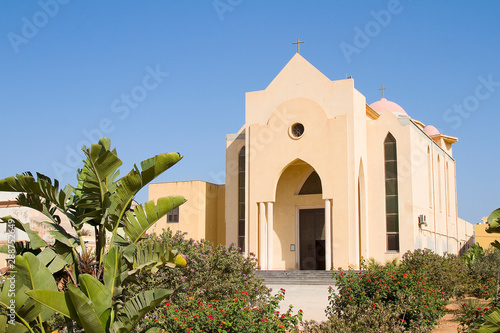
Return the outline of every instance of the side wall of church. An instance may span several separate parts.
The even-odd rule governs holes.
[[[232,244],[238,245],[238,198],[239,154],[241,150],[245,145],[245,131],[240,131],[240,134],[228,135],[226,139],[226,175],[225,198],[225,237],[226,239],[225,244],[228,246]]]
[[[368,198],[370,247],[369,256],[382,263],[397,258],[406,251],[413,250],[414,242],[414,232],[413,223],[415,219],[412,204],[412,185],[411,154],[411,142],[410,125],[403,126],[392,113],[386,112],[377,119],[367,121],[368,135],[368,182],[370,190]],[[397,158],[398,188],[399,246],[399,252],[387,251],[385,183],[384,141],[389,133],[396,139]]]

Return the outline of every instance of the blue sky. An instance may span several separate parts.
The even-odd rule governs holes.
[[[474,223],[500,206],[498,194],[500,158],[498,154],[498,129],[500,105],[499,20],[500,2],[490,1],[290,1],[225,0],[207,1],[99,1],[42,0],[38,1],[1,1],[0,6],[0,107],[2,117],[0,178],[26,171],[38,171],[67,183],[75,183],[76,166],[81,145],[102,134],[110,137],[124,163],[122,172],[127,172],[135,163],[159,153],[177,151],[186,157],[157,180],[170,181],[199,179],[216,183],[224,183],[225,153],[225,134],[236,132],[244,123],[245,92],[264,89],[297,51],[292,43],[299,38],[307,43],[301,45],[301,54],[330,79],[344,79],[346,74],[354,77],[356,87],[371,103],[381,98],[380,85],[387,87],[386,97],[402,106],[411,117],[435,126],[443,133],[460,138],[452,150],[457,162],[459,216]],[[147,192],[142,190],[137,199],[143,203],[147,198]],[[127,96],[135,96],[136,100],[127,100]]]

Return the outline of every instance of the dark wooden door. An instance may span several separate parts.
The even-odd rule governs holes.
[[[324,209],[301,209],[299,212],[299,240],[300,262],[300,270],[325,270],[325,249],[324,228],[325,216]]]

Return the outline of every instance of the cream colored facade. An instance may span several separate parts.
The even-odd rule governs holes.
[[[238,243],[246,253],[253,252],[258,256],[262,270],[321,269],[358,267],[362,256],[384,262],[400,256],[408,250],[428,248],[440,253],[458,253],[472,241],[472,225],[457,218],[455,161],[452,155],[452,145],[458,139],[441,134],[432,126],[427,126],[407,115],[403,108],[385,98],[368,106],[364,96],[355,89],[353,79],[331,81],[297,53],[265,90],[246,93],[246,122],[237,133],[228,135],[226,141],[225,244]],[[165,190],[150,185],[150,199],[173,194],[184,194],[188,200],[189,210],[196,213],[205,202],[197,191],[182,193],[185,183],[162,184]],[[209,220],[193,213],[192,222],[182,221],[177,227],[196,239],[208,225],[221,226],[220,211],[217,220]],[[191,194],[199,203],[189,204]]]
[[[302,262],[312,259],[300,255],[301,248],[312,244],[301,244],[301,236],[308,227],[300,227],[301,210],[318,209],[325,221],[316,234],[316,244],[324,242],[324,267],[359,267],[360,257],[372,257],[381,262],[397,257],[409,250],[429,248],[439,253],[458,253],[468,240],[466,230],[471,230],[469,224],[459,225],[457,217],[455,167],[451,146],[458,139],[442,135],[432,127],[427,128],[407,115],[401,107],[384,99],[368,107],[364,96],[354,88],[354,79],[331,81],[297,53],[265,90],[246,93],[246,123],[236,135],[228,136],[226,186],[226,243],[237,242],[238,236],[237,207],[238,175],[230,165],[237,161],[240,150],[245,146],[245,251],[257,253],[263,269],[308,269]],[[387,236],[386,189],[384,142],[389,134],[395,139],[397,158],[397,198],[398,228],[397,236]],[[321,194],[299,195],[300,187],[314,170],[321,180]],[[388,249],[388,238],[399,236],[397,249]],[[319,244],[313,252],[319,267],[323,250]],[[296,137],[291,132],[295,124],[303,125],[303,134]],[[426,223],[419,223],[420,215],[425,215]]]
[[[167,215],[160,220],[149,230],[160,234],[163,229],[170,228],[174,233],[177,231],[187,232],[189,237],[196,239],[206,239],[216,244],[225,244],[224,202],[225,193],[224,190],[224,185],[218,185],[200,181],[185,181],[183,182],[149,184],[149,200],[156,200],[161,197],[169,195],[183,195],[188,201],[179,207],[178,222],[167,222]]]

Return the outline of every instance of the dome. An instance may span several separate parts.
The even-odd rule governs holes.
[[[388,110],[390,111],[397,116],[409,116],[406,112],[402,107],[395,103],[386,99],[387,98],[383,98],[378,101],[371,104],[370,103],[370,107],[376,111],[377,113],[381,114],[385,111]]]
[[[432,137],[433,136],[440,135],[440,133],[437,129],[437,128],[431,125],[427,125],[424,129],[424,132],[428,135]]]

